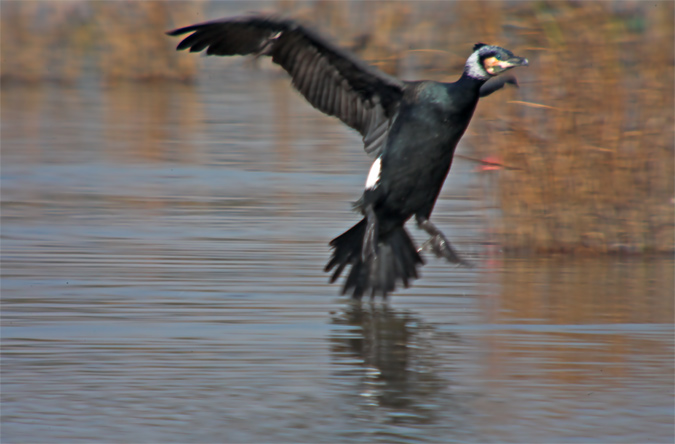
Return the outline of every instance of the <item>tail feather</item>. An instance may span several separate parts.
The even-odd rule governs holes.
[[[355,259],[361,254],[361,247],[365,233],[366,225],[366,220],[364,219],[349,230],[331,241],[329,245],[334,248],[333,255],[323,270],[327,272],[337,265],[338,267],[332,276],[330,282],[332,283],[336,281],[347,264],[353,264]],[[352,248],[358,244],[359,248]]]
[[[364,259],[361,254],[365,235],[367,222],[365,218],[349,230],[332,240],[329,244],[334,248],[333,254],[325,268],[327,272],[337,267],[330,278],[330,282],[335,282],[347,265],[351,266],[342,290],[342,295],[351,292],[354,299],[361,299],[367,292],[373,297],[379,294],[386,299],[387,294],[395,290],[396,286],[399,281],[407,288],[412,280],[418,278],[417,266],[424,264],[410,236],[403,226],[399,226],[378,238],[375,257],[368,256]]]
[[[396,275],[400,277],[405,288],[408,288],[409,284],[409,278],[415,279],[419,277],[416,270],[416,263],[408,261],[410,255],[405,255],[405,250],[401,244],[394,244],[393,246],[394,266]]]

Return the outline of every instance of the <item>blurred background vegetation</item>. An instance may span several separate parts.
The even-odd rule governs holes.
[[[405,79],[427,78],[444,81],[456,80],[474,42],[502,45],[530,59],[530,67],[516,71],[521,89],[508,89],[483,100],[463,142],[474,158],[489,159],[496,167],[481,169],[491,180],[485,198],[492,200],[497,210],[490,222],[495,238],[508,252],[597,254],[610,253],[672,253],[674,249],[674,156],[675,14],[673,1],[532,1],[522,2],[472,1],[414,2],[273,0],[261,2],[230,2],[74,1],[62,2],[4,1],[0,3],[0,76],[2,88],[46,82],[69,84],[93,80],[108,85],[126,82],[199,82],[200,58],[173,51],[177,42],[163,33],[172,28],[221,17],[232,9],[281,13],[307,22],[382,69]]]

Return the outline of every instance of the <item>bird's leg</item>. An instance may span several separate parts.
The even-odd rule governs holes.
[[[371,203],[365,206],[364,212],[366,216],[367,222],[362,251],[362,260],[367,263],[369,257],[375,258],[377,254],[378,221]]]
[[[429,248],[437,257],[446,259],[450,262],[467,266],[471,266],[471,264],[459,257],[459,255],[455,252],[450,243],[444,235],[429,219],[418,216],[416,217],[417,225],[431,236],[429,240],[426,241],[418,251],[419,252],[427,248]]]

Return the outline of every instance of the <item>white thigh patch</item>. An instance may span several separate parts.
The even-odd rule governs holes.
[[[370,170],[369,174],[368,174],[365,186],[366,189],[373,189],[377,184],[379,182],[381,170],[381,157],[378,157],[373,163]]]

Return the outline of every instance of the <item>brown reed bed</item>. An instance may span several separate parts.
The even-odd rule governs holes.
[[[176,46],[163,33],[180,23],[200,20],[203,2],[129,1],[63,1],[59,2],[35,1],[0,1],[0,52],[2,56],[0,67],[0,80],[4,83],[37,83],[45,81],[64,83],[74,83],[82,78],[84,70],[91,67],[96,76],[107,82],[168,80],[191,81],[195,79],[198,66],[197,58],[181,57],[172,49]]]
[[[673,2],[580,2],[576,1],[536,2],[317,2],[285,0],[277,2],[279,12],[304,19],[388,72],[407,78],[430,78],[450,81],[458,76],[472,45],[478,41],[499,44],[531,59],[530,67],[516,72],[522,88],[505,90],[482,101],[460,149],[477,158],[489,157],[510,168],[494,171],[499,216],[491,222],[496,239],[507,251],[543,253],[557,252],[587,254],[673,252],[675,239],[674,174],[675,119],[674,114],[675,57],[674,6]],[[173,2],[0,2],[1,55],[0,78],[5,81],[39,82],[47,80],[74,82],[81,78],[84,66],[94,66],[98,76],[105,81],[192,81],[197,77],[199,58],[174,52],[175,42],[164,35],[166,29],[207,19],[203,12],[214,4]]]
[[[553,2],[538,10],[516,4],[510,14],[526,25],[522,31],[533,53],[531,66],[518,98],[511,96],[507,106],[483,108],[473,132],[472,145],[481,156],[490,155],[518,168],[499,172],[497,195],[502,217],[494,223],[500,242],[506,250],[535,252],[622,253],[673,252],[675,230],[673,198],[674,186],[674,63],[673,2],[664,2],[617,12],[616,4],[597,2]]]

